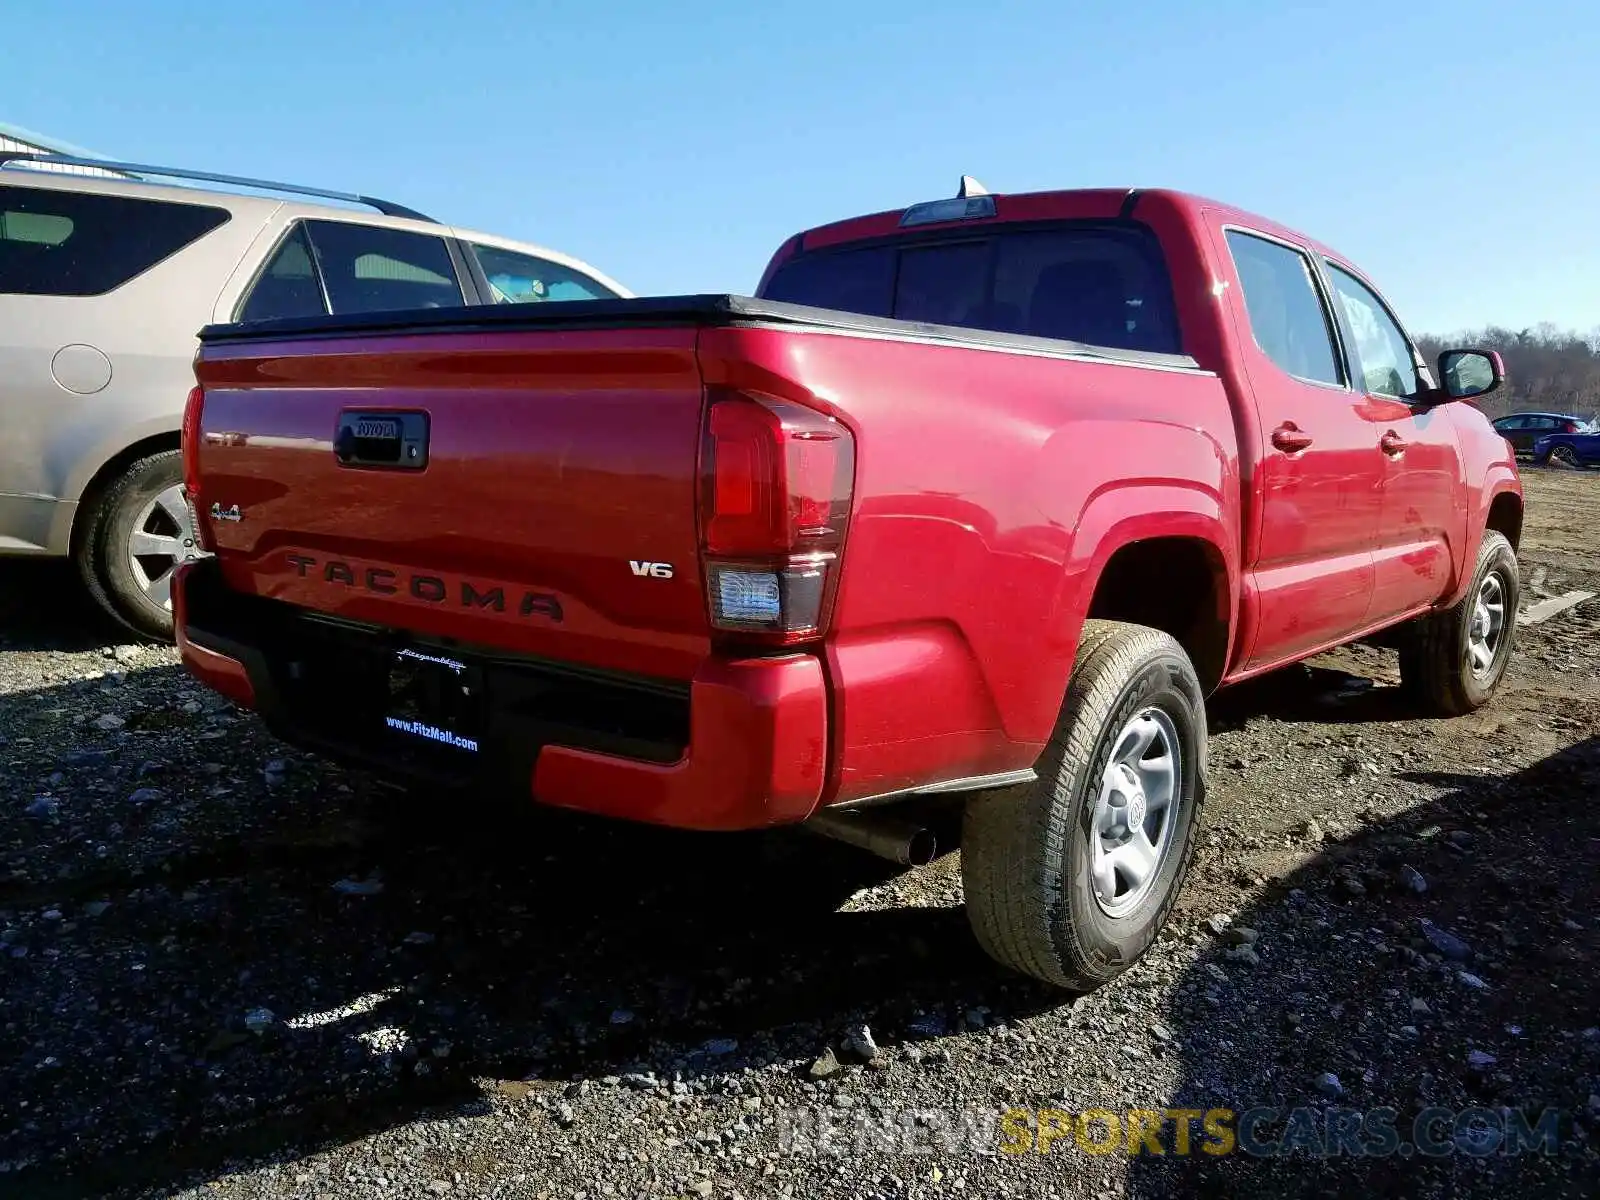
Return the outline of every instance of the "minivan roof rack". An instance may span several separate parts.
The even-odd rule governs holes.
[[[385,215],[431,222],[435,220],[405,206],[370,196],[221,174],[108,160],[98,158],[24,152],[0,152],[0,168],[19,162],[95,168],[139,176],[150,175],[331,199],[368,206]]]

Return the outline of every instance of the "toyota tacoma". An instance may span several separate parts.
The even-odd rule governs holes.
[[[892,812],[899,801],[956,796],[966,905],[977,940],[999,962],[1062,987],[1091,989],[1135,962],[1167,918],[1191,858],[1207,782],[1204,700],[1211,691],[1360,638],[1397,646],[1405,688],[1421,708],[1458,715],[1488,701],[1513,644],[1523,497],[1510,448],[1472,401],[1503,382],[1495,354],[1451,349],[1430,367],[1376,287],[1345,257],[1289,228],[1209,200],[1162,190],[1083,190],[995,196],[966,178],[957,196],[827,225],[794,236],[775,253],[754,298],[714,295],[327,316],[206,328],[184,423],[185,485],[209,557],[184,565],[175,588],[178,641],[189,670],[298,745],[434,787],[506,788],[546,804],[682,828],[726,831],[799,824],[908,862],[934,853],[926,828]]]

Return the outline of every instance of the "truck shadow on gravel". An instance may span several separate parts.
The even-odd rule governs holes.
[[[492,1092],[556,1108],[570,1090],[641,1072],[694,1090],[737,1091],[744,1068],[789,1059],[809,1061],[855,1020],[869,1020],[888,1046],[907,1036],[934,1041],[979,1009],[1015,1017],[1057,1006],[1060,996],[995,970],[975,944],[953,887],[926,906],[850,911],[849,898],[896,873],[868,855],[803,833],[690,834],[382,789],[276,744],[255,721],[209,699],[173,665],[131,670],[120,685],[85,679],[0,697],[0,758],[13,764],[0,788],[0,1174],[37,1197],[160,1191],[303,1154],[436,1113],[483,1111]],[[117,729],[98,728],[108,711],[121,714]]]
[[[1506,1194],[1589,1195],[1597,1165],[1595,1130],[1600,1125],[1591,1097],[1600,1088],[1600,736],[1507,775],[1415,774],[1408,778],[1451,789],[1438,800],[1330,847],[1302,870],[1266,889],[1232,917],[1230,929],[1252,931],[1256,966],[1236,947],[1251,934],[1198,931],[1199,954],[1177,989],[1175,1008],[1163,1017],[1181,1082],[1172,1103],[1204,1111],[1274,1109],[1254,1127],[1261,1148],[1282,1148],[1293,1107],[1310,1111],[1296,1120],[1314,1146],[1327,1136],[1329,1111],[1395,1109],[1394,1126],[1403,1144],[1417,1137],[1416,1117],[1430,1108],[1448,1111],[1423,1133],[1444,1144],[1439,1155],[1399,1152],[1382,1156],[1321,1159],[1305,1153],[1138,1156],[1128,1174],[1133,1194],[1280,1197],[1294,1195]],[[1490,1129],[1508,1129],[1502,1109],[1517,1109],[1536,1130],[1539,1113],[1558,1109],[1560,1152],[1504,1154],[1490,1140],[1475,1145],[1467,1117],[1458,1127],[1453,1117],[1472,1108]]]
[[[877,859],[800,833],[696,835],[386,790],[283,747],[165,662],[131,670],[118,685],[84,678],[0,697],[0,1055],[0,1190],[40,1197],[158,1192],[303,1155],[436,1114],[486,1112],[496,1094],[532,1104],[524,1120],[549,1120],[593,1086],[669,1085],[737,1094],[745,1067],[808,1061],[860,1019],[895,1058],[930,1048],[972,1020],[1012,1021],[1060,1008],[1062,996],[995,969],[971,941],[948,858],[916,876],[920,901],[857,911],[850,898],[894,876]],[[1260,967],[1240,965],[1208,937],[1178,993],[1188,1007],[1168,1014],[1184,1101],[1196,1108],[1306,1102],[1314,1076],[1335,1072],[1351,1107],[1551,1103],[1581,1112],[1600,1047],[1573,1034],[1592,1022],[1600,808],[1579,801],[1594,794],[1600,738],[1511,776],[1429,779],[1455,789],[1445,799],[1339,845],[1234,918],[1259,931]],[[1325,1190],[1320,1164],[1135,1159],[1130,1182],[1147,1190],[1274,1195]],[[1363,1187],[1415,1182],[1414,1165],[1364,1160],[1340,1168]],[[1467,940],[1472,959],[1452,964],[1421,939],[1421,915]],[[1461,1065],[1470,1048],[1495,1055],[1494,1068],[1474,1074]],[[1429,890],[1417,896],[1398,882],[1402,865],[1422,872]],[[1432,1017],[1411,1014],[1411,997],[1426,998]],[[1488,983],[1482,992],[1460,981],[1463,968]],[[1586,932],[1561,928],[1576,913]]]

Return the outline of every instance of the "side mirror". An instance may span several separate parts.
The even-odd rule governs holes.
[[[1503,362],[1498,352],[1463,349],[1451,349],[1441,353],[1438,360],[1441,389],[1446,399],[1455,400],[1476,398],[1493,392],[1505,381],[1505,372]]]

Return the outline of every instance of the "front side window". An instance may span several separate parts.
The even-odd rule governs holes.
[[[125,284],[230,220],[226,208],[93,193],[8,186],[0,188],[0,293],[87,297],[105,294]]]
[[[532,255],[471,242],[470,247],[491,287],[492,301],[497,304],[574,300],[614,299],[616,294],[590,277],[571,268]]]
[[[1410,344],[1382,303],[1363,283],[1334,264],[1329,263],[1331,279],[1352,334],[1360,364],[1363,387],[1368,394],[1404,398],[1418,395],[1419,382],[1414,355]]]
[[[444,238],[403,230],[336,221],[313,220],[305,222],[331,310],[335,315],[412,309],[464,306],[464,295]]]
[[[1249,321],[1256,344],[1277,366],[1291,376],[1311,382],[1340,386],[1345,382],[1338,366],[1332,325],[1313,278],[1312,264],[1303,253],[1281,243],[1235,230],[1227,230],[1226,239],[1239,276]]]

